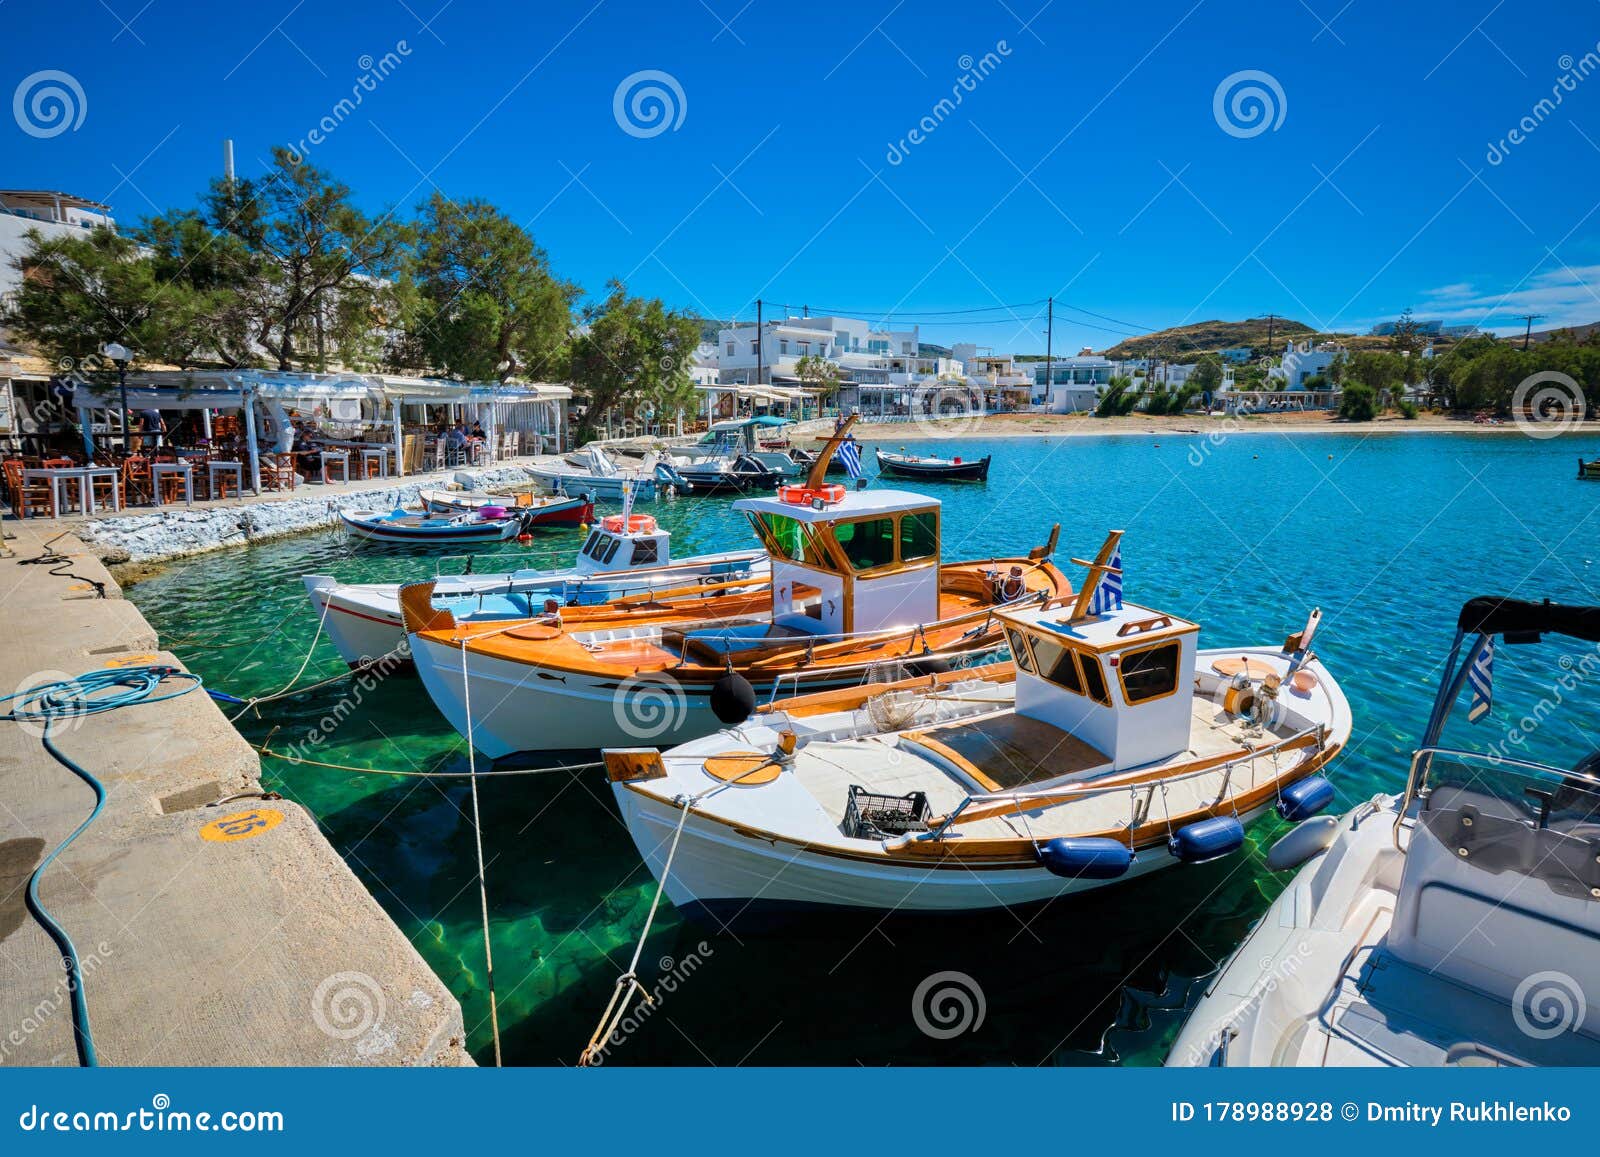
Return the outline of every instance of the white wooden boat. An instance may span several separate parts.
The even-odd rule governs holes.
[[[1446,722],[1464,687],[1491,675],[1494,642],[1530,643],[1547,632],[1600,644],[1600,607],[1568,607],[1480,597],[1465,604],[1445,674],[1402,795],[1379,794],[1342,818],[1311,821],[1286,835],[1270,852],[1268,866],[1299,872],[1215,978],[1182,1028],[1166,1063],[1177,1066],[1594,1066],[1600,1063],[1600,751],[1565,770],[1506,756],[1502,751],[1475,752],[1438,746]],[[1593,676],[1595,651],[1582,647],[1582,667],[1565,653],[1551,689],[1558,704]],[[1536,719],[1552,706],[1548,696],[1533,712]]]
[[[763,551],[753,549],[701,554],[673,560],[670,534],[647,515],[610,515],[592,529],[570,568],[550,570],[524,569],[500,573],[473,574],[437,579],[434,592],[435,602],[470,624],[540,616],[547,598],[566,606],[593,606],[626,597],[680,589],[699,583],[747,583],[752,590],[765,584],[771,574]],[[357,667],[397,653],[408,655],[399,601],[400,583],[343,584],[330,575],[308,574],[302,578],[324,631],[348,664]]]
[[[428,513],[445,516],[475,513],[486,508],[495,507],[520,513],[525,527],[576,527],[591,524],[594,519],[593,497],[584,494],[542,496],[531,493],[495,494],[479,491],[457,491],[437,489],[419,490],[419,499]]]
[[[997,610],[1016,663],[780,700],[732,728],[660,753],[644,747],[604,752],[619,808],[642,857],[677,907],[724,923],[761,913],[830,910],[954,912],[1040,902],[1239,850],[1247,822],[1273,807],[1310,808],[1333,793],[1317,772],[1347,743],[1352,720],[1344,695],[1308,646],[1317,616],[1284,646],[1197,651],[1198,625],[1133,603],[1097,614],[1088,609],[1100,576],[1108,573],[1119,534],[1112,535],[1073,604]]]
[[[411,512],[398,508],[388,511],[361,510],[337,512],[346,526],[357,537],[383,542],[416,544],[447,544],[502,541],[515,537],[524,530],[520,515],[499,507],[485,507],[469,513],[436,516]]]

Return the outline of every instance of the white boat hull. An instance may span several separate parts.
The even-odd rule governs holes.
[[[667,896],[681,911],[722,923],[762,913],[854,910],[866,912],[968,912],[1033,904],[1146,876],[1179,863],[1161,847],[1138,852],[1127,873],[1114,880],[1066,880],[1041,867],[984,869],[968,864],[895,864],[834,855],[784,840],[752,839],[726,824],[691,815],[686,822],[664,886]],[[681,812],[671,804],[618,783],[613,786],[624,823],[652,873],[661,880]],[[1268,810],[1265,806],[1239,816],[1246,823]]]
[[[652,476],[628,478],[596,476],[532,467],[528,471],[540,485],[551,490],[572,495],[591,494],[598,498],[622,499],[624,483],[632,483],[632,497],[637,500],[649,500],[657,497],[657,480]]]

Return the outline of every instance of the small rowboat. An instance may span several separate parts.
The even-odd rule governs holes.
[[[418,494],[428,513],[438,515],[471,514],[487,507],[498,507],[521,513],[524,527],[575,527],[591,524],[594,519],[593,496],[583,494],[543,497],[531,493],[511,494],[492,494],[476,491],[453,491],[425,489]]]
[[[1578,472],[1578,480],[1600,480],[1600,459],[1586,461],[1580,457]]]
[[[961,457],[947,458],[896,453],[875,449],[880,472],[888,475],[914,478],[920,480],[968,480],[983,481],[987,479],[991,456],[965,461]]]
[[[521,515],[496,506],[484,506],[475,512],[445,516],[410,513],[400,508],[386,513],[377,511],[339,511],[340,516],[349,530],[360,537],[379,541],[409,543],[454,543],[503,541],[516,537],[524,529]]]

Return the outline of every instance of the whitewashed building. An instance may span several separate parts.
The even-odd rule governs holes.
[[[1278,388],[1289,390],[1305,390],[1306,379],[1318,376],[1325,376],[1334,359],[1342,352],[1342,347],[1329,341],[1316,346],[1310,339],[1299,343],[1289,342],[1279,365],[1268,369],[1268,378],[1282,384]]]

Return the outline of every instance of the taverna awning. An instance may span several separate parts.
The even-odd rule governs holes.
[[[271,374],[258,371],[159,372],[128,375],[128,401],[130,408],[172,410],[241,409],[246,394],[289,404],[311,404],[341,400],[365,400],[370,394],[369,384],[360,376]],[[94,384],[76,383],[73,398],[74,406],[81,409],[120,407],[121,399],[117,383]]]

